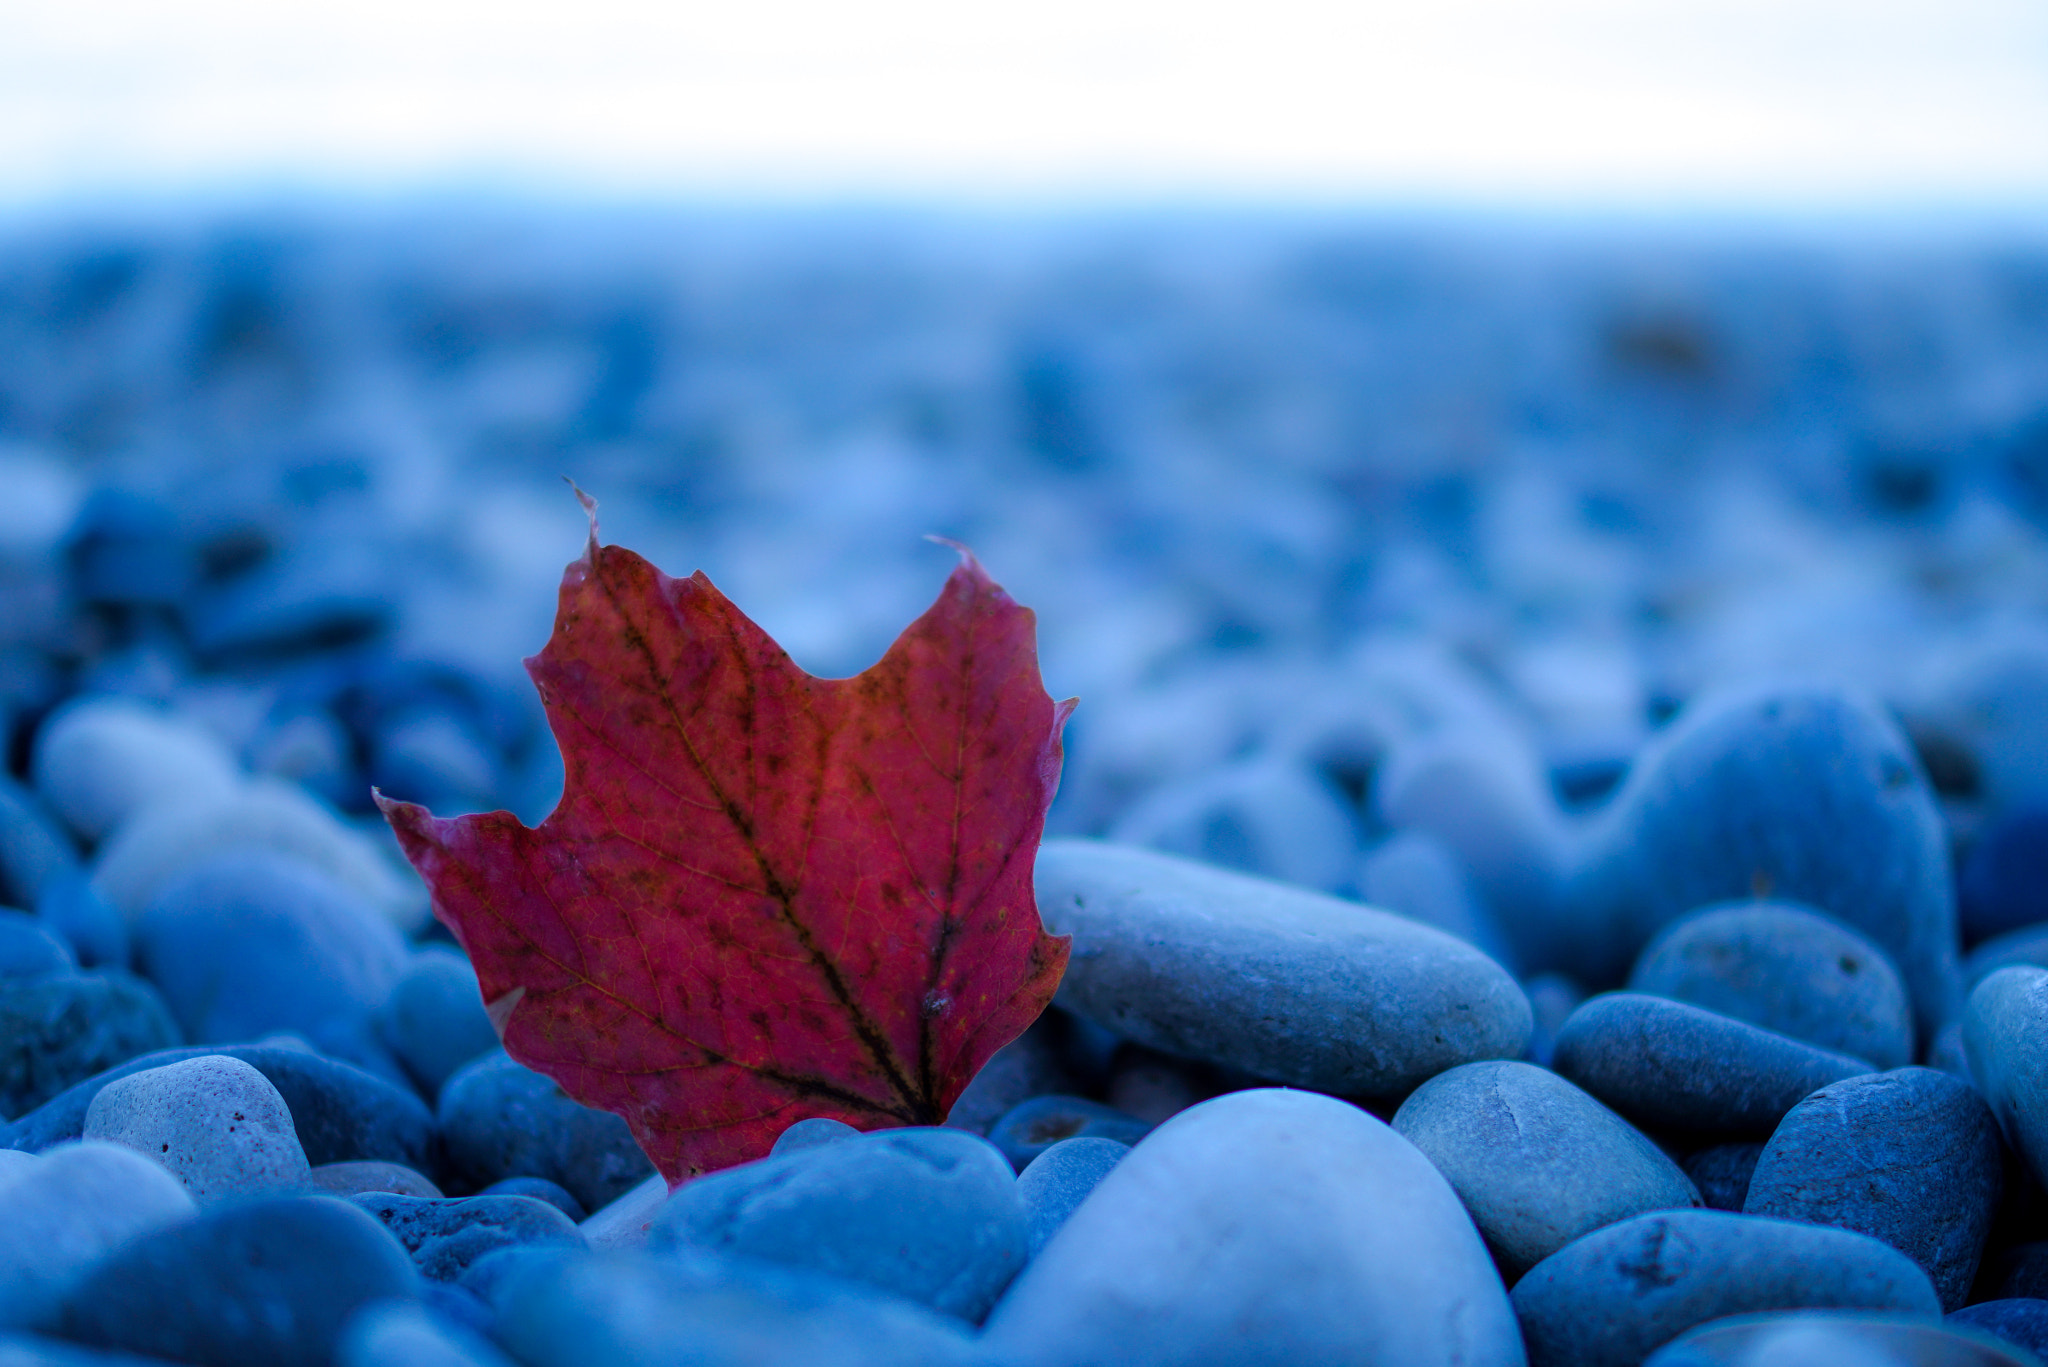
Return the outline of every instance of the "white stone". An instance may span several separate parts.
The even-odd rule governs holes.
[[[407,933],[424,924],[428,909],[425,891],[416,879],[403,878],[367,837],[349,828],[333,813],[294,784],[259,777],[223,793],[152,805],[127,822],[101,850],[92,873],[96,889],[133,924],[170,880],[205,859],[233,849],[258,848],[294,856],[364,897]]]
[[[1518,1328],[1498,1273],[1468,1215],[1446,1181],[1416,1148],[1356,1106],[1313,1093],[1266,1089],[1227,1094],[1182,1112],[1145,1139],[1101,1182],[1014,1283],[989,1320],[985,1342],[994,1355],[1046,1367],[1202,1367],[1257,1363],[1264,1367],[1521,1367],[1525,1360]]]
[[[122,1077],[106,1085],[91,1102],[84,1121],[84,1137],[126,1145],[164,1168],[201,1204],[242,1196],[293,1191],[306,1186],[311,1170],[286,1103],[268,1079],[250,1064],[224,1055],[207,1055]]]
[[[107,1252],[131,1237],[187,1219],[195,1213],[194,1200],[163,1168],[118,1145],[89,1140],[54,1146],[29,1164],[14,1166],[0,1182],[0,1329],[43,1326],[64,1293]]]
[[[91,840],[100,840],[137,811],[163,803],[203,803],[226,795],[235,788],[240,773],[235,758],[218,738],[196,725],[129,697],[90,697],[62,708],[43,724],[36,740],[31,775],[38,791],[75,831]]]

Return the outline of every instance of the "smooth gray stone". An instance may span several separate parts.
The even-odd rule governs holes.
[[[51,975],[31,978],[0,979],[0,1114],[11,1119],[34,1111],[68,1088],[108,1069],[181,1043],[179,1030],[157,991],[144,981],[119,972]]]
[[[1873,1070],[1862,1060],[1831,1053],[1747,1023],[1669,999],[1633,993],[1607,993],[1588,1000],[1575,1011],[1558,1034],[1555,1070],[1639,1125],[1706,1138],[1765,1138],[1796,1102],[1824,1085]]]
[[[60,1331],[64,1336],[83,1343],[157,1355],[212,1367],[328,1367],[341,1331],[354,1312],[375,1301],[418,1297],[418,1280],[403,1250],[371,1217],[335,1197],[299,1196],[224,1204],[196,1218],[131,1240],[101,1262],[65,1296]]]
[[[1652,1355],[1642,1367],[2039,1367],[2038,1359],[1989,1333],[1956,1323],[1932,1324],[1911,1315],[1866,1312],[1801,1310],[1729,1317],[1692,1329]]]
[[[1433,1162],[1463,1201],[1510,1284],[1538,1262],[1590,1231],[1651,1210],[1699,1207],[1702,1198],[1681,1169],[1651,1141],[1594,1098],[1554,1073],[1527,1063],[1498,1061],[1462,1065],[1426,1082],[1403,1103],[1391,1124]]]
[[[1151,1134],[1105,1177],[1021,1275],[991,1316],[983,1341],[993,1350],[1041,1367],[1229,1367],[1249,1363],[1288,1367],[1341,1363],[1371,1367],[1521,1367],[1523,1356],[1518,1329],[1485,1246],[1449,1184],[1414,1146],[1363,1110],[1326,1096],[1277,1088],[1227,1093],[1176,1115]]]
[[[2038,1181],[2048,1174],[2048,969],[2017,965],[1995,970],[1972,989],[1963,1017],[1963,1044],[1971,1075],[1993,1112],[2009,1144],[2023,1156]]]
[[[1917,1067],[1847,1079],[1816,1091],[1790,1110],[1763,1151],[1749,1184],[1745,1213],[1839,1227],[1878,1238],[1912,1257],[1931,1276],[1946,1311],[1960,1308],[1966,1301],[2003,1187],[1998,1129],[1989,1107],[1971,1085],[1944,1073]]]
[[[311,1170],[295,1130],[291,1112],[276,1088],[247,1061],[208,1054],[112,1081],[97,1094],[87,1111],[83,1137],[123,1144],[165,1167],[202,1206],[255,1195],[288,1193],[306,1186]]]
[[[1940,1300],[1924,1271],[1908,1257],[1876,1239],[1848,1231],[1710,1210],[1655,1212],[1594,1231],[1535,1266],[1511,1294],[1533,1367],[1632,1367],[1685,1330],[1724,1316],[1782,1309],[1849,1308],[1905,1312],[1937,1320]]]
[[[1628,990],[1673,998],[1842,1054],[1867,1060],[1878,1069],[1900,1068],[1913,1061],[1914,1030],[1911,1003],[1899,973],[1883,950],[1839,921],[1803,907],[1779,902],[1746,902],[1706,908],[1678,919],[1659,933],[1639,956],[1628,982]]]
[[[510,1266],[491,1298],[498,1311],[496,1339],[527,1367],[819,1367],[997,1367],[964,1324],[909,1301],[837,1278],[689,1249],[658,1258],[614,1253],[554,1259],[531,1255]]]
[[[514,1176],[539,1176],[560,1184],[589,1211],[599,1211],[653,1174],[655,1170],[621,1116],[575,1103],[551,1078],[526,1068],[499,1050],[468,1063],[444,1085],[436,1107],[451,1168],[469,1182],[481,1187]]]
[[[1260,1077],[1346,1095],[1396,1095],[1457,1063],[1520,1056],[1529,1038],[1532,1017],[1526,996],[1501,966],[1452,936],[1374,908],[1153,852],[1080,840],[1052,840],[1041,846],[1036,867],[1037,901],[1048,931],[1075,937],[1057,1000],[1070,1009],[1153,1049],[1245,1070]]]
[[[62,1145],[0,1175],[0,1328],[46,1327],[65,1293],[103,1257],[133,1237],[191,1218],[197,1206],[173,1176],[132,1150],[103,1142]]]
[[[1882,706],[1827,685],[1765,683],[1702,696],[1642,749],[1623,787],[1591,830],[1569,897],[1592,920],[1624,927],[1641,943],[1675,918],[1702,906],[1763,896],[1810,905],[1857,929],[1886,951],[1902,974],[1913,999],[1916,1029],[1927,1036],[1960,1008],[1959,930],[1946,825],[1912,746]]]
[[[538,1243],[584,1245],[585,1240],[566,1214],[544,1201],[520,1196],[476,1196],[464,1198],[420,1198],[385,1192],[364,1192],[344,1199],[372,1216],[399,1241],[423,1276],[432,1281],[454,1282],[478,1259],[501,1248]]]
[[[657,1247],[687,1246],[747,1257],[867,1283],[934,1309],[978,1324],[1028,1257],[1028,1221],[1010,1164],[989,1142],[961,1131],[934,1127],[889,1130],[769,1158],[704,1176],[677,1188],[654,1221],[649,1243]]]
[[[1030,1222],[1030,1254],[1035,1256],[1101,1181],[1130,1151],[1129,1146],[1112,1139],[1084,1137],[1061,1140],[1037,1155],[1018,1176],[1018,1189]]]

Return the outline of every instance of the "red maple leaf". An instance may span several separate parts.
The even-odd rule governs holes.
[[[536,830],[504,811],[441,820],[415,804],[377,799],[444,921],[469,953],[506,1050],[584,1104],[620,1113],[669,1183],[761,1156],[790,1122],[825,1115],[863,1128],[941,1123],[968,1080],[1049,1003],[1068,957],[1067,939],[1045,934],[1033,898],[1033,862],[1062,761],[1060,734],[1073,702],[1054,705],[1038,678],[1034,614],[1014,603],[965,550],[935,603],[862,675],[833,681],[808,675],[701,574],[672,580],[632,551],[598,544],[593,503],[587,553],[565,571],[552,639],[528,663],[565,761],[564,797]]]

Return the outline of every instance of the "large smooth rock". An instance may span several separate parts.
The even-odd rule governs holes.
[[[1903,980],[1887,955],[1863,936],[1830,917],[1787,903],[1746,902],[1701,909],[1667,926],[1646,947],[1630,975],[1628,990],[1673,998],[1777,1032],[1830,1051],[1868,1060],[1877,1069],[1901,1068],[1912,1061],[1914,1034],[1911,1004]]]
[[[269,1080],[290,1108],[296,1134],[309,1162],[314,1165],[360,1160],[380,1160],[402,1164],[430,1174],[438,1170],[440,1146],[432,1115],[417,1097],[361,1070],[306,1050],[264,1045],[221,1045],[165,1050],[135,1058],[74,1085],[0,1131],[0,1145],[34,1152],[81,1136],[89,1107],[102,1088],[116,1079],[195,1057],[216,1054],[247,1061]]]
[[[885,1131],[773,1157],[698,1178],[677,1189],[656,1221],[650,1241],[736,1254],[864,1282],[948,1314],[979,1323],[1029,1256],[1029,1223],[1010,1164],[988,1140],[946,1128],[910,1128]]]
[[[1273,1088],[1226,1094],[1181,1113],[1152,1133],[1107,1175],[1021,1275],[990,1318],[984,1340],[990,1349],[1025,1363],[1085,1367],[1354,1364],[1358,1367],[1496,1367],[1524,1362],[1519,1333],[1486,1247],[1449,1184],[1413,1145],[1362,1110],[1326,1096]]]
[[[1592,998],[1578,1008],[1558,1033],[1555,1070],[1636,1123],[1705,1139],[1766,1137],[1794,1104],[1821,1086],[1873,1070],[1862,1060],[1833,1053],[1720,1014],[1661,997],[1617,992]]]
[[[1912,994],[1917,1029],[1926,1037],[1960,1008],[1957,915],[1945,823],[1911,744],[1879,706],[1831,687],[1777,683],[1703,696],[1646,746],[1592,833],[1570,894],[1586,916],[1615,926],[1618,935],[1639,945],[1663,926],[1697,907],[1767,896],[1815,907],[1866,935],[1891,956]]]
[[[18,1117],[47,1103],[65,1089],[119,1064],[178,1044],[182,1036],[161,998],[149,984],[124,973],[87,973],[0,980],[0,1115]]]
[[[1426,1082],[1405,1101],[1393,1119],[1393,1128],[1420,1149],[1449,1181],[1471,1214],[1509,1282],[1575,1239],[1595,1229],[1651,1210],[1698,1207],[1701,1198],[1682,1170],[1651,1141],[1600,1102],[1554,1073],[1523,1062],[1496,1061],[1462,1065]]]
[[[2048,1181],[2048,969],[2016,965],[1992,972],[1972,989],[1963,1020],[1963,1043],[1972,1078],[1990,1106],[2008,1142],[2024,1157],[2037,1180]]]
[[[1592,1232],[1537,1265],[1516,1286],[1511,1296],[1527,1345],[1531,1367],[1635,1367],[1659,1347],[1692,1327],[1726,1316],[1773,1310],[1848,1308],[1909,1312],[1933,1322],[1940,1314],[1939,1298],[1924,1271],[1902,1253],[1875,1239],[1848,1231],[1710,1210],[1655,1212]]]
[[[196,1204],[170,1173],[125,1147],[95,1142],[67,1144],[0,1174],[0,1327],[47,1326],[65,1292],[105,1255],[131,1238],[193,1217]]]
[[[1816,1091],[1789,1111],[1766,1146],[1750,1179],[1744,1212],[1831,1226],[1874,1236],[1912,1257],[1932,1278],[1946,1311],[1960,1308],[1967,1298],[2003,1187],[2001,1146],[1995,1121],[1983,1098],[1971,1085],[1944,1073],[1917,1067],[1847,1079]]]
[[[655,1172],[622,1117],[575,1103],[550,1077],[525,1068],[500,1050],[473,1061],[450,1078],[440,1094],[437,1110],[452,1170],[477,1188],[514,1176],[542,1177],[564,1186],[588,1211],[599,1212]]]
[[[1481,1059],[1519,1056],[1532,1028],[1529,1003],[1517,984],[1499,965],[1460,940],[1388,912],[1149,851],[1077,840],[1053,840],[1042,845],[1036,867],[1037,902],[1048,931],[1075,937],[1058,1000],[1070,1009],[1153,1049],[1239,1068],[1256,1076],[1347,1095],[1397,1095],[1446,1068]]]
[[[418,1297],[418,1282],[404,1250],[370,1216],[342,1201],[324,1195],[229,1202],[200,1217],[132,1240],[102,1261],[66,1294],[59,1327],[64,1336],[83,1343],[161,1356],[207,1367],[328,1367],[347,1319],[370,1302]]]
[[[310,1169],[286,1103],[271,1082],[246,1061],[211,1054],[144,1071],[108,1083],[89,1104],[83,1137],[121,1144],[161,1164],[202,1205],[240,1197],[292,1191],[307,1185]]]

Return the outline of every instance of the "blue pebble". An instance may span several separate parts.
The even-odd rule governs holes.
[[[1013,1172],[999,1151],[985,1140],[950,1128],[905,1128],[876,1133],[712,1173],[678,1188],[654,1219],[649,1241],[656,1246],[684,1246],[747,1257],[863,1282],[978,1324],[1028,1257],[1029,1225]]]
[[[67,973],[76,968],[77,964],[69,945],[39,920],[25,912],[0,906],[0,979],[31,978]]]
[[[502,1195],[523,1197],[543,1201],[559,1210],[573,1223],[579,1223],[587,1217],[588,1212],[572,1194],[555,1182],[540,1177],[522,1176],[504,1179],[482,1189],[476,1195],[483,1196]]]
[[[1909,1255],[1927,1271],[1947,1311],[1959,1308],[1968,1296],[2002,1191],[2002,1150],[1995,1118],[1972,1085],[1934,1069],[1912,1067],[1847,1079],[1813,1092],[1787,1113],[1765,1148],[1750,1180],[1745,1213],[1833,1226],[1873,1236]]]
[[[1623,789],[1601,816],[1573,882],[1572,898],[1622,942],[1639,946],[1664,925],[1698,907],[1762,896],[1815,907],[1863,933],[1890,955],[1907,982],[1919,1031],[1927,1036],[1960,1008],[1957,921],[1946,828],[1918,760],[1900,729],[1877,706],[1824,687],[1769,686],[1703,698],[1644,749]]]
[[[334,1197],[302,1196],[229,1203],[179,1224],[134,1239],[101,1262],[64,1298],[59,1332],[72,1341],[216,1367],[327,1367],[348,1318],[370,1302],[418,1297],[418,1279],[403,1249],[367,1214]]]
[[[0,1117],[20,1117],[47,1103],[64,1090],[122,1063],[179,1044],[181,1035],[160,997],[148,984],[125,974],[58,974],[0,979]]]
[[[0,772],[0,904],[37,908],[51,882],[64,874],[78,875],[78,853],[53,816],[46,810],[33,792]]]
[[[482,1195],[464,1198],[419,1198],[384,1192],[364,1192],[345,1198],[377,1220],[402,1244],[423,1276],[434,1282],[456,1281],[473,1261],[502,1247],[534,1243],[583,1244],[582,1236],[566,1214],[544,1201],[516,1195]]]
[[[108,967],[126,969],[130,963],[130,938],[128,924],[118,911],[99,894],[82,870],[63,871],[45,880],[34,907],[37,917],[69,944],[81,965],[88,967]]]
[[[143,1070],[216,1053],[249,1062],[275,1086],[291,1111],[297,1136],[311,1166],[354,1161],[384,1161],[406,1166],[431,1177],[439,1170],[439,1139],[432,1115],[416,1096],[362,1070],[303,1049],[261,1045],[187,1046],[139,1056],[77,1083],[0,1131],[0,1146],[36,1152],[80,1136],[90,1102],[107,1083]]]
[[[1951,1312],[1946,1317],[1947,1322],[1985,1331],[2040,1356],[2048,1357],[2048,1299],[2027,1297],[1983,1301]]]
[[[1043,1150],[1021,1171],[1016,1184],[1030,1223],[1029,1252],[1034,1258],[1080,1204],[1129,1151],[1129,1146],[1108,1138],[1078,1137],[1058,1141]]]
[[[1555,1071],[1638,1124],[1703,1140],[1766,1137],[1790,1109],[1811,1092],[1830,1083],[1872,1071],[1865,1061],[1832,1053],[1730,1017],[1662,997],[1618,991],[1591,998],[1574,1012],[1557,1035]]]
[[[460,1178],[479,1187],[514,1176],[543,1177],[566,1188],[587,1210],[597,1211],[650,1177],[655,1171],[621,1116],[582,1106],[567,1096],[552,1079],[523,1067],[501,1051],[472,1062],[448,1080],[439,1097],[438,1114],[451,1167]]]
[[[134,927],[137,966],[157,985],[190,1038],[204,1042],[242,1042],[282,1029],[309,1033],[333,1019],[365,1020],[395,987],[409,957],[402,937],[383,914],[306,863],[266,851],[243,851],[210,858],[173,881],[151,902]]]
[[[475,972],[459,950],[430,945],[415,953],[387,999],[377,1008],[374,1019],[378,1036],[425,1096],[436,1096],[446,1080],[466,1063],[498,1047],[499,1042],[482,1002]]]
[[[1959,871],[1958,888],[1962,933],[1970,943],[2048,921],[2048,802],[2034,802],[2005,813],[1981,833]]]
[[[859,1137],[861,1131],[850,1125],[827,1117],[812,1117],[792,1123],[780,1134],[771,1148],[771,1157],[836,1143]]]
[[[1107,1105],[1077,1097],[1056,1095],[1035,1097],[1020,1104],[1002,1117],[987,1136],[1020,1172],[1051,1147],[1065,1140],[1084,1137],[1113,1140],[1127,1147],[1140,1141],[1154,1126]]]

